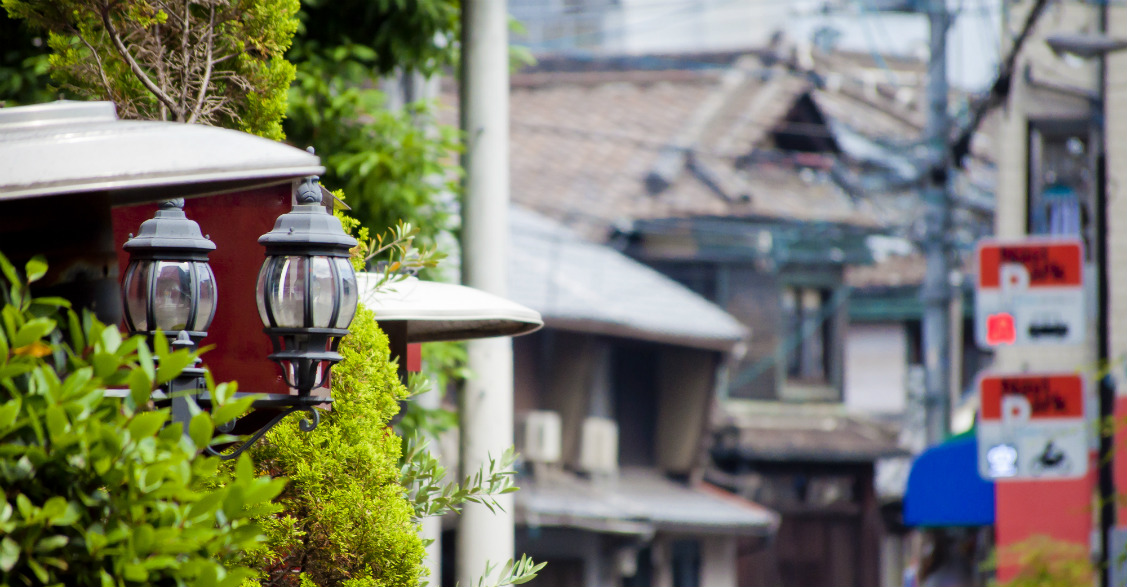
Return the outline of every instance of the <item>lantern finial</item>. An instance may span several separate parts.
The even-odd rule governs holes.
[[[317,176],[311,176],[302,180],[297,189],[296,200],[299,205],[314,204],[319,204],[322,200],[321,186],[319,185]]]

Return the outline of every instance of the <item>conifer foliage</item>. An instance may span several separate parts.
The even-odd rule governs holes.
[[[299,0],[3,0],[3,7],[11,17],[25,20],[35,30],[47,32],[52,76],[61,89],[74,91],[78,95],[113,101],[124,118],[203,123],[237,129],[274,139],[282,139],[281,120],[286,110],[286,95],[296,70],[284,57],[298,26]]]
[[[283,511],[264,520],[269,545],[254,555],[263,575],[260,579],[263,585],[375,587],[410,587],[419,583],[424,549],[404,488],[399,482],[401,441],[386,424],[398,409],[397,403],[406,393],[390,360],[386,336],[380,331],[371,312],[361,306],[339,351],[345,358],[332,369],[333,409],[323,414],[321,423],[313,433],[300,432],[297,418],[289,418],[268,434],[265,441],[252,450],[262,473],[289,478],[289,483],[277,501]]]

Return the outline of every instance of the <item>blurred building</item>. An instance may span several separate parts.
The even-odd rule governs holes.
[[[769,49],[752,54],[543,59],[536,68],[513,76],[511,97],[512,197],[517,203],[566,226],[591,243],[608,243],[718,305],[751,331],[746,353],[733,361],[725,379],[711,380],[706,370],[693,377],[697,386],[713,389],[719,402],[706,429],[709,460],[696,460],[705,479],[781,514],[777,538],[768,545],[751,535],[736,542],[739,585],[899,585],[902,550],[881,516],[884,497],[877,494],[877,463],[907,453],[899,432],[910,411],[909,375],[919,347],[917,311],[881,314],[880,309],[909,297],[910,275],[896,291],[875,283],[850,284],[847,268],[910,255],[922,207],[913,194],[919,173],[914,148],[923,126],[923,63],[891,59],[879,64],[869,55],[804,50],[780,39]],[[969,196],[960,201],[958,238],[969,243],[990,230],[990,200]],[[652,350],[633,357],[618,353],[622,371],[649,378]],[[579,352],[587,344],[571,335],[557,338],[552,352]],[[619,458],[627,459],[627,436],[644,443],[648,432],[620,430]],[[692,478],[698,469],[661,466],[659,475]],[[697,573],[678,578],[674,584],[699,585],[708,563]],[[868,300],[868,318],[851,320],[851,307]],[[583,265],[567,269],[579,284],[586,278]],[[549,311],[517,296],[518,300],[541,311],[550,326]],[[892,77],[875,77],[870,71],[890,67]],[[671,317],[687,324],[698,319],[679,312]],[[539,263],[556,264],[551,253],[539,255]],[[665,405],[656,393],[648,410]],[[676,411],[693,422],[698,411]],[[894,563],[882,569],[882,549]]]
[[[717,388],[724,382],[734,357],[743,351],[748,332],[735,318],[678,283],[604,245],[587,241],[553,220],[515,207],[511,212],[510,292],[514,299],[541,312],[546,328],[514,343],[517,446],[523,458],[516,497],[517,550],[549,564],[536,580],[541,586],[595,586],[737,587],[737,546],[746,543],[762,549],[773,540],[780,520],[775,512],[703,480]]]

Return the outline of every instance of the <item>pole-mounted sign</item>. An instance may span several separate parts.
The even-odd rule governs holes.
[[[986,479],[1057,479],[1082,477],[1087,473],[1089,464],[1087,426],[1085,416],[1084,379],[1078,374],[1023,374],[1019,375],[987,375],[980,378],[981,418],[977,428],[979,472]]]
[[[1007,345],[1082,344],[1085,338],[1086,320],[1083,274],[1083,243],[1078,239],[1031,238],[1012,241],[981,241],[977,249],[978,275],[975,300],[976,318],[976,341],[981,348],[991,348]]]

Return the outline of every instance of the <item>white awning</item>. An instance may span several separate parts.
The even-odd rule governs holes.
[[[660,472],[643,468],[623,468],[616,477],[606,480],[586,479],[561,471],[543,480],[531,478],[520,480],[521,491],[515,494],[517,515],[520,522],[529,525],[578,528],[603,533],[647,535],[657,531],[690,533],[765,536],[774,535],[779,523],[779,514],[758,504],[705,483],[685,484],[665,478]]]
[[[149,121],[118,120],[112,102],[60,102],[0,109],[0,200],[93,192],[108,192],[114,206],[251,189],[286,182],[306,176],[324,173],[318,156],[285,144],[238,131],[197,124]]]
[[[749,335],[748,329],[729,313],[679,283],[607,246],[587,241],[553,220],[514,206],[510,211],[509,285],[514,299],[539,311],[552,328],[627,338],[725,352],[738,352]]]
[[[361,303],[375,313],[377,322],[408,321],[407,342],[412,343],[451,340],[462,340],[527,334],[540,328],[543,324],[539,313],[520,304],[486,292],[465,286],[421,280],[411,277],[401,282],[386,286],[381,292],[374,291],[380,275],[360,272],[357,276]]]

